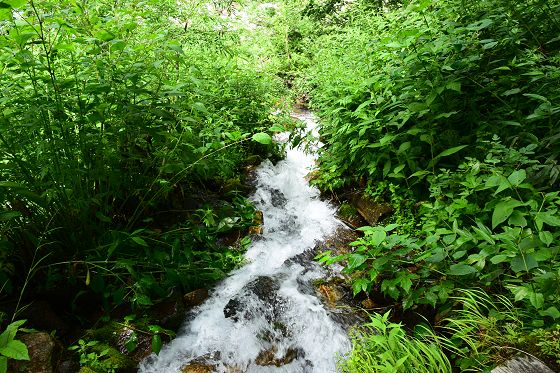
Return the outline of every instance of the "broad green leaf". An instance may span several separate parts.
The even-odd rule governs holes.
[[[3,2],[8,4],[9,5],[13,8],[19,8],[25,5],[28,1],[29,0],[3,0]]]
[[[446,88],[450,90],[452,90],[461,93],[461,82],[459,81],[454,81],[446,84]],[[454,114],[459,112],[452,112]]]
[[[524,299],[529,295],[529,291],[526,287],[522,286],[514,286],[516,287],[511,287],[510,289],[514,295],[514,299],[516,302]]]
[[[9,358],[20,360],[29,360],[28,350],[26,345],[22,342],[18,340],[11,340],[4,346],[0,347],[0,354]]]
[[[519,186],[526,178],[526,171],[524,170],[516,170],[508,177],[508,181],[513,185],[515,186]]]
[[[494,47],[498,44],[498,41],[487,41],[489,42],[481,43],[484,50],[490,49]],[[487,39],[490,40],[494,40],[492,39]]]
[[[6,357],[4,356],[0,356],[0,373],[7,373],[7,361],[8,361]],[[1,21],[1,16],[0,19]],[[1,14],[1,10],[0,12]]]
[[[539,313],[543,316],[548,316],[554,318],[552,319],[556,319],[560,318],[560,312],[557,308],[557,307],[552,306],[547,309]]]
[[[542,230],[543,226],[543,222],[550,226],[553,227],[560,227],[560,219],[557,215],[557,211],[546,211],[544,212],[538,212],[535,216],[535,222],[539,230]]]
[[[455,264],[450,266],[450,268],[447,272],[447,274],[452,275],[459,276],[468,275],[477,272],[476,268],[473,267],[465,264]]]
[[[112,33],[108,31],[104,30],[100,30],[96,32],[94,32],[94,35],[96,38],[106,42],[115,39],[115,35]]]
[[[551,245],[554,239],[553,235],[551,232],[547,231],[540,231],[539,234],[539,238],[547,247]]]
[[[385,231],[380,229],[376,229],[369,235],[368,236],[369,242],[374,246],[378,246],[384,241],[387,236],[387,235]]]
[[[509,261],[510,257],[509,255],[504,254],[500,254],[494,256],[490,259],[491,263],[496,264],[502,263],[508,261]]]
[[[424,176],[429,174],[432,172],[428,171],[418,171],[414,173],[409,176],[408,178]]]
[[[17,320],[8,325],[4,331],[0,334],[0,347],[6,346],[8,343],[14,339],[18,331],[18,328],[26,322],[26,320]]]
[[[353,271],[361,265],[367,260],[367,256],[366,256],[359,254],[354,253],[354,254],[349,255],[348,260],[348,266],[345,268],[349,271]]]
[[[196,102],[192,104],[192,108],[199,112],[206,114],[210,114],[209,113],[205,105],[201,102]]]
[[[437,155],[435,158],[439,158],[448,156],[454,154],[468,146],[466,145],[460,145],[462,146],[457,146],[446,150]]]
[[[440,262],[444,260],[446,256],[446,252],[443,247],[438,247],[432,252],[430,256],[425,259],[426,262],[432,263],[436,263]]]
[[[541,293],[530,293],[529,296],[530,303],[537,309],[541,309],[543,307],[544,303],[544,295]]]
[[[272,139],[270,135],[266,133],[261,132],[253,135],[252,138],[255,141],[262,144],[267,145],[272,143]]]
[[[477,31],[488,27],[493,24],[493,21],[490,19],[482,19],[482,20],[475,22],[467,26],[467,29],[470,30]]]
[[[152,351],[153,352],[157,355],[158,355],[161,350],[162,346],[163,345],[161,336],[158,334],[154,335],[153,335],[151,343]]]
[[[273,125],[269,130],[272,132],[283,132],[287,130],[282,126],[277,124],[275,125]]]
[[[103,222],[110,223],[112,222],[112,219],[109,217],[103,214],[103,213],[99,211],[95,214],[98,219]]]
[[[1,6],[2,2],[0,2],[0,21],[6,20],[10,20],[12,17],[12,12],[10,8],[2,8]],[[1,360],[0,362],[1,364]]]
[[[27,0],[2,0],[4,1],[0,1],[0,9],[5,9],[10,10],[13,8],[19,8],[26,4],[27,2]]]
[[[537,250],[533,253],[532,254],[537,262],[546,262],[552,258],[555,254],[552,250],[546,247],[544,247]]]
[[[494,229],[501,223],[507,220],[513,212],[515,208],[521,206],[522,203],[514,199],[508,199],[497,204],[493,212],[492,219],[492,229]]]
[[[523,213],[515,209],[508,220],[508,224],[515,226],[521,227],[525,227],[529,224],[528,223]]]
[[[538,263],[532,255],[528,254],[524,255],[519,255],[512,259],[510,263],[511,269],[516,273],[523,271],[529,271],[534,268],[538,267]]]
[[[359,278],[352,283],[353,292],[354,296],[361,292],[362,291],[367,294],[368,287],[370,283],[370,281],[366,279],[362,278]]]

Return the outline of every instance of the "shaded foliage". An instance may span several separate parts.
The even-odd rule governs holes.
[[[252,224],[253,209],[232,186],[240,186],[238,173],[249,157],[274,151],[274,146],[251,141],[252,135],[270,126],[272,109],[282,90],[271,71],[252,62],[257,58],[238,45],[241,31],[229,29],[226,21],[194,3],[179,9],[173,1],[9,1],[0,11],[0,229],[0,285],[3,295],[18,294],[31,280],[33,292],[43,292],[68,282],[75,294],[97,293],[107,308],[128,301],[141,306],[167,295],[174,285],[189,289],[206,285],[240,262],[241,252],[216,244],[216,237],[230,231],[242,230]]]

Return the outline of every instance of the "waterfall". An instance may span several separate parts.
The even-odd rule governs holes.
[[[252,243],[245,256],[248,264],[233,272],[212,290],[210,299],[195,309],[176,338],[157,355],[153,354],[141,363],[140,372],[181,372],[182,367],[194,363],[203,364],[218,372],[250,372],[323,373],[336,372],[336,360],[350,350],[351,345],[345,330],[331,319],[328,312],[315,294],[312,281],[325,277],[325,271],[304,254],[313,248],[316,242],[334,233],[339,224],[335,216],[335,208],[328,203],[320,200],[318,190],[307,183],[305,177],[314,163],[316,157],[299,149],[288,148],[286,158],[276,164],[266,160],[256,170],[256,191],[250,198],[264,216],[264,233]],[[308,131],[314,131],[317,121],[308,113],[298,115],[307,125]]]

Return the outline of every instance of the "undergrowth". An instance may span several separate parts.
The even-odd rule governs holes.
[[[526,2],[498,1],[423,0],[385,3],[361,1],[350,4],[338,1],[312,1],[302,12],[302,17],[316,21],[317,29],[307,35],[312,54],[305,78],[298,81],[298,88],[310,96],[310,104],[322,116],[321,138],[323,142],[314,183],[323,190],[338,192],[355,189],[392,204],[397,214],[376,227],[362,227],[363,237],[354,242],[352,252],[336,256],[327,251],[317,258],[326,264],[340,262],[351,279],[354,293],[381,294],[391,305],[404,313],[432,309],[437,316],[458,309],[458,295],[480,287],[517,316],[523,326],[515,330],[524,345],[511,346],[521,350],[531,348],[530,335],[551,334],[560,319],[558,243],[560,222],[558,185],[560,148],[560,75],[559,2],[536,0]],[[494,346],[504,342],[499,335],[513,339],[501,325],[492,336],[493,348],[477,337],[465,344],[467,350],[500,356]],[[453,356],[452,363],[464,370],[476,368],[477,361]],[[485,296],[475,297],[476,308],[490,312]],[[468,314],[485,323],[495,316]],[[540,357],[552,349],[545,347],[535,352]],[[456,313],[454,317],[460,320],[468,315]],[[501,359],[483,362],[489,366]]]

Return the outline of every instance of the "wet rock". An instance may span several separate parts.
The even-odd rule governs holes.
[[[58,368],[57,373],[75,373],[79,371],[80,371],[80,364],[76,361],[70,360],[66,360],[61,363]]]
[[[554,371],[550,369],[540,361],[533,358],[525,357],[516,357],[504,363],[506,364],[496,368],[491,371],[491,373],[554,373]]]
[[[241,231],[237,230],[223,234],[218,238],[216,243],[220,246],[231,246],[235,247],[239,245],[238,244],[243,235]]]
[[[139,330],[146,330],[146,326],[135,325],[133,324],[127,325],[117,322],[112,321],[98,328],[88,330],[84,339],[92,341],[101,341],[92,348],[95,352],[100,353],[107,349],[104,360],[108,360],[112,366],[119,367],[119,369],[130,369],[138,365],[138,363],[146,357],[151,354],[151,335],[142,332]]]
[[[329,307],[332,308],[336,307],[338,301],[342,298],[342,294],[340,292],[335,286],[334,284],[321,284],[318,288],[318,292],[320,296],[324,299]]]
[[[158,303],[150,308],[149,314],[154,323],[168,329],[178,329],[182,324],[185,319],[186,313],[187,312],[183,298],[178,292],[174,292],[170,297]]]
[[[339,255],[348,253],[352,250],[348,244],[360,238],[360,234],[353,230],[343,226],[340,226],[335,232],[335,233],[330,236],[316,245],[315,250],[318,251],[325,251],[329,250],[335,255]]]
[[[260,225],[259,226],[264,224],[264,215],[262,211],[256,209],[253,220],[253,224],[258,225]]]
[[[363,218],[358,212],[356,208],[351,205],[347,203],[342,203],[339,207],[337,211],[337,218],[338,218],[354,229],[363,226],[367,223]]]
[[[253,220],[253,226],[249,227],[247,234],[250,235],[262,235],[264,230],[263,226],[264,222],[264,216],[262,211],[257,210],[255,213]]]
[[[372,299],[368,298],[364,300],[361,303],[361,304],[365,310],[366,309],[370,310],[376,308],[376,304],[375,303]]]
[[[17,338],[27,346],[30,359],[29,361],[24,361],[10,360],[8,372],[13,372],[53,373],[59,357],[62,351],[62,345],[46,332],[38,332],[21,335]]]
[[[186,294],[183,297],[186,308],[189,309],[199,305],[203,303],[209,296],[209,294],[207,289],[198,289]]]
[[[213,367],[209,365],[207,365],[200,363],[193,363],[185,366],[181,369],[181,373],[212,373],[213,371]]]
[[[241,314],[246,319],[250,319],[257,315],[264,315],[270,323],[275,317],[275,312],[281,309],[279,306],[281,302],[277,295],[279,288],[277,281],[270,277],[266,276],[260,276],[248,283],[242,290],[239,295],[229,300],[223,310],[225,318],[231,318],[235,321],[239,321]],[[248,295],[255,295],[261,304],[247,304],[242,300]]]
[[[237,315],[240,310],[241,306],[241,305],[240,301],[236,298],[232,298],[234,299],[230,299],[224,308],[223,311],[225,318],[231,318],[235,321],[239,320],[238,319]]]
[[[367,319],[367,314],[360,311],[362,308],[359,301],[353,295],[351,286],[347,283],[345,279],[338,277],[334,277],[326,280],[322,279],[314,282],[315,292],[319,299],[324,304],[332,319],[347,330],[357,325],[364,323]]]
[[[263,227],[261,226],[251,226],[250,228],[249,226],[248,233],[250,235],[262,235],[264,231]]]
[[[372,226],[377,224],[379,220],[393,213],[394,210],[388,205],[384,203],[378,203],[360,193],[356,193],[351,196],[350,201],[355,208],[362,217]]]
[[[272,189],[270,190],[271,196],[271,202],[274,207],[281,208],[285,207],[287,203],[287,200],[283,193],[278,189]]]
[[[246,285],[246,290],[247,290],[255,294],[261,300],[267,302],[273,301],[276,297],[277,293],[279,289],[279,285],[277,281],[270,277],[266,276],[260,276]]]
[[[304,352],[300,349],[296,349],[291,347],[287,349],[286,353],[281,357],[276,357],[277,351],[277,346],[273,346],[266,350],[261,351],[257,357],[255,363],[260,366],[273,366],[280,367],[286,365],[290,363],[296,359],[304,356]]]
[[[128,327],[123,327],[119,332],[117,338],[116,347],[119,353],[132,360],[135,364],[141,361],[152,353],[151,340],[151,335],[144,333],[139,333]],[[133,343],[134,349],[130,352],[127,346],[129,343]]]

